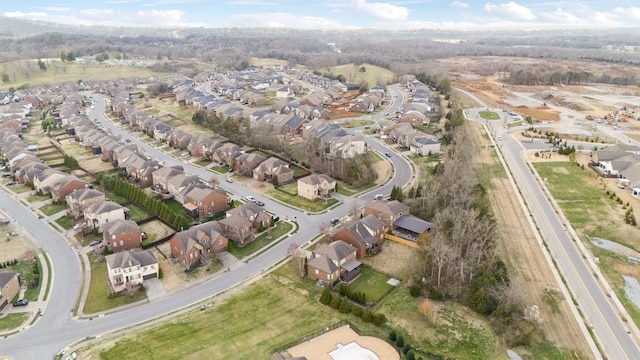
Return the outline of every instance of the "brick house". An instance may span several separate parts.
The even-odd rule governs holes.
[[[384,240],[385,228],[384,222],[372,215],[368,215],[361,219],[348,223],[337,229],[331,236],[331,241],[341,240],[355,247],[357,251],[357,258],[360,259],[367,255],[372,254],[378,251]]]
[[[66,196],[66,202],[68,210],[69,215],[74,219],[78,219],[83,215],[83,211],[90,205],[95,203],[107,201],[106,200],[105,194],[97,190],[86,188],[75,190]]]
[[[293,170],[289,169],[289,164],[275,157],[271,157],[258,165],[253,171],[253,176],[255,180],[262,181],[271,181],[274,177],[277,178],[278,184],[286,183],[293,180]]]
[[[199,260],[210,257],[227,250],[228,240],[224,235],[221,227],[217,221],[211,221],[174,234],[170,241],[171,256],[177,259],[188,269]]]
[[[381,220],[384,224],[387,230],[392,229],[394,222],[404,215],[409,215],[410,208],[405,204],[396,200],[386,200],[382,199],[380,200],[374,200],[366,203],[363,208],[363,215],[367,216],[371,215]]]
[[[197,218],[204,218],[215,214],[228,208],[229,199],[225,191],[220,189],[213,189],[206,187],[193,186],[184,196],[185,201],[183,205],[190,216]]]
[[[69,175],[64,177],[59,181],[53,185],[50,189],[53,201],[57,201],[66,200],[66,196],[72,192],[76,190],[82,189],[88,186],[86,182],[72,175]]]
[[[142,241],[140,228],[136,222],[129,220],[115,220],[104,225],[103,232],[103,239],[107,247],[113,252],[117,252],[139,248]]]
[[[337,240],[328,244],[323,244],[319,246],[312,252],[307,264],[307,276],[316,281],[320,280],[329,283],[339,280],[350,281],[359,275],[359,266],[362,264],[356,259],[357,253],[356,248],[341,240]]]

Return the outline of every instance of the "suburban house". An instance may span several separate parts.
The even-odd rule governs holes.
[[[45,170],[34,178],[33,183],[35,190],[43,194],[47,194],[50,193],[51,189],[57,182],[61,181],[64,177],[68,176],[68,174],[55,170],[49,168]]]
[[[170,241],[171,257],[177,259],[188,269],[199,260],[205,260],[212,257],[216,254],[226,251],[228,244],[228,239],[224,236],[220,225],[215,221],[204,223],[174,234]]]
[[[85,188],[88,184],[84,181],[72,175],[67,175],[61,179],[51,187],[50,191],[54,202],[57,201],[66,200],[66,196],[72,192],[76,190]]]
[[[374,216],[383,222],[387,230],[392,229],[394,222],[404,215],[409,215],[410,208],[405,204],[396,200],[386,200],[383,199],[379,200],[374,200],[366,203],[363,208],[363,216]]]
[[[215,214],[228,208],[229,199],[225,191],[220,189],[213,189],[203,186],[192,186],[188,192],[184,196],[185,201],[183,205],[188,215],[194,218],[204,218]]]
[[[311,175],[298,179],[297,182],[298,195],[312,201],[319,199],[324,199],[330,197],[331,193],[335,191],[337,183],[334,179],[324,174],[311,174]]]
[[[626,169],[631,167],[640,162],[640,148],[635,146],[623,145],[614,146],[599,150],[592,155],[592,162],[598,164],[598,168],[606,175],[619,177],[621,172]]]
[[[273,177],[277,179],[278,184],[282,184],[293,180],[293,170],[290,169],[288,163],[275,157],[271,157],[258,165],[253,171],[253,176],[255,180],[262,181],[272,181]]]
[[[174,166],[172,167],[162,167],[154,172],[153,171],[152,178],[153,186],[156,188],[160,188],[165,190],[168,189],[168,185],[169,179],[179,174],[183,173],[183,166]]]
[[[20,291],[20,286],[19,277],[18,273],[12,272],[0,272],[0,311],[2,311],[12,300]]]
[[[83,211],[90,205],[95,203],[107,201],[106,200],[105,194],[97,190],[86,188],[77,189],[72,192],[66,196],[66,202],[68,210],[69,215],[74,219],[78,219],[83,215]]]
[[[235,158],[234,173],[247,176],[251,176],[254,169],[261,163],[267,159],[260,154],[254,153],[245,153]]]
[[[127,289],[127,285],[140,285],[145,280],[158,277],[159,265],[155,255],[149,250],[143,251],[125,251],[107,255],[106,259],[109,282],[114,292],[120,292]]]
[[[329,144],[329,149],[328,153],[329,157],[337,158],[342,159],[349,159],[353,158],[357,155],[365,154],[368,149],[367,144],[364,139],[358,136],[350,135],[341,136],[332,138]]]
[[[125,208],[117,203],[109,201],[100,202],[94,203],[85,208],[83,212],[85,223],[90,229],[96,229],[100,232],[103,232],[104,226],[108,223],[117,220],[125,220],[125,213],[128,209],[125,210]]]
[[[117,252],[129,250],[140,247],[142,241],[140,228],[136,222],[129,220],[115,220],[105,224],[103,230],[103,239],[108,248],[113,252]]]
[[[411,153],[418,155],[425,156],[433,154],[439,154],[441,151],[441,145],[440,141],[436,138],[432,136],[425,135],[423,136],[417,136],[411,141],[410,148]]]
[[[343,240],[356,248],[357,252],[357,258],[359,259],[369,254],[376,253],[382,244],[384,239],[385,229],[385,224],[379,219],[371,214],[363,218],[348,223],[335,230],[331,236],[331,241]]]
[[[349,282],[356,278],[360,272],[359,268],[361,264],[356,257],[356,248],[340,239],[327,244],[322,244],[313,251],[307,262],[307,276],[316,281],[320,280],[329,283],[339,280]]]

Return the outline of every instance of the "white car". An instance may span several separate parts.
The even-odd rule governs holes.
[[[252,196],[246,196],[245,199],[250,202],[254,202],[257,200]]]
[[[382,194],[377,194],[375,195],[374,196],[374,200],[380,200],[384,198],[384,195]]]

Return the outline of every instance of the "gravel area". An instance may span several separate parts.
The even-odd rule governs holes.
[[[625,256],[632,256],[640,259],[640,253],[632,249],[618,243],[609,240],[593,237],[590,238],[593,245],[616,253]]]
[[[640,308],[640,284],[637,279],[629,276],[623,275],[623,280],[624,278],[625,284],[624,289],[626,294],[636,306],[636,307]]]

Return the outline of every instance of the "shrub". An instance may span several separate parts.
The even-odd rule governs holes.
[[[415,354],[414,349],[413,351],[412,349],[408,351],[406,358],[408,360],[415,360]]]
[[[351,311],[354,316],[361,317],[363,313],[363,311],[362,307],[355,305],[357,306],[352,306],[352,310]]]
[[[159,268],[158,271],[158,278],[161,279],[163,278],[163,273],[162,268]]]
[[[389,334],[389,339],[394,342],[395,342],[397,338],[397,335],[395,331],[396,330],[392,330]]]
[[[368,323],[372,322],[373,318],[373,315],[370,309],[365,309],[361,317],[363,321]]]
[[[410,344],[409,345],[408,343],[404,345],[402,349],[403,354],[405,354],[406,355],[411,349],[412,348]]]
[[[401,335],[397,337],[396,341],[396,345],[400,348],[404,347],[404,340],[402,336],[403,335]]]
[[[338,309],[340,305],[341,300],[342,300],[340,296],[336,293],[332,293],[332,298],[329,304],[333,309]]]
[[[410,293],[412,297],[418,297],[422,295],[422,289],[420,285],[415,284],[410,287]]]
[[[430,286],[429,291],[428,289],[429,295],[429,296],[431,299],[439,301],[444,299],[444,294],[438,288],[434,286]]]
[[[342,299],[339,306],[338,311],[341,313],[347,313],[351,312],[351,306],[350,302],[346,299]]]
[[[328,287],[325,287],[320,297],[320,298],[319,302],[325,305],[329,305],[332,299],[332,294]]]
[[[384,314],[380,313],[377,313],[373,315],[372,323],[373,321],[374,325],[379,326],[385,323],[386,321],[386,317]]]

